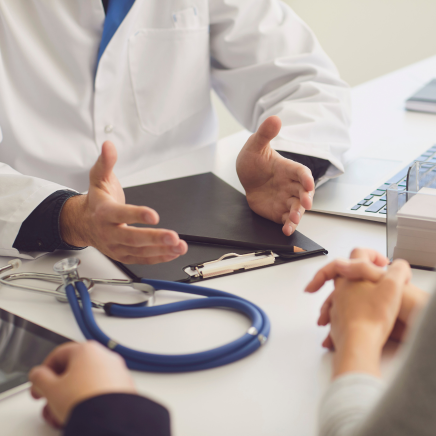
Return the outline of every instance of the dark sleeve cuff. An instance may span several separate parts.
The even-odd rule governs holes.
[[[13,247],[20,251],[36,251],[51,252],[57,249],[72,250],[81,249],[85,247],[75,247],[65,243],[61,238],[60,229],[60,214],[63,206],[68,199],[79,194],[69,190],[60,190],[53,193],[37,206],[21,225],[19,232],[14,242]]]
[[[144,397],[131,394],[115,393],[117,394],[107,394],[91,398],[81,403],[74,408],[64,430],[64,436],[170,436],[170,416],[166,408]]]
[[[326,174],[327,170],[331,163],[327,160],[315,157],[298,154],[284,151],[276,150],[279,154],[286,158],[302,164],[306,166],[311,170],[313,178],[316,181]]]

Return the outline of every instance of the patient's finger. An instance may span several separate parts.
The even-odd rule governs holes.
[[[380,289],[384,291],[396,291],[401,290],[404,285],[410,281],[411,277],[411,269],[409,264],[404,260],[400,259],[396,259],[388,269],[380,281]]]
[[[332,341],[330,333],[329,333],[327,337],[326,337],[322,343],[322,345],[323,347],[328,349],[332,351],[335,349],[333,341]]]
[[[356,248],[352,250],[350,255],[350,259],[363,259],[367,260],[376,265],[382,267],[386,266],[389,262],[388,258],[377,251],[372,249],[366,248]]]
[[[45,421],[50,425],[56,429],[60,429],[63,427],[62,426],[52,413],[48,404],[46,404],[43,409],[42,414]]]
[[[48,355],[41,366],[45,366],[49,368],[57,374],[62,374],[77,351],[80,347],[80,344],[76,343],[68,342],[57,347]]]
[[[315,275],[311,282],[306,286],[305,291],[311,293],[318,291],[326,282],[335,278],[339,275],[338,269],[338,265],[342,263],[348,264],[350,260],[344,259],[336,259],[319,270]]]
[[[400,320],[397,319],[397,320],[393,328],[389,337],[390,339],[398,342],[402,342],[404,338],[406,331],[406,324]]]
[[[351,260],[343,259],[337,259],[321,269],[307,286],[304,292],[315,292],[321,288],[327,280],[333,280],[338,277],[343,277],[352,280],[366,280],[376,282],[382,278],[385,272],[382,268],[363,258],[356,258]]]
[[[323,326],[324,326],[330,323],[330,310],[332,305],[333,293],[334,292],[332,292],[325,301],[322,306],[320,310],[320,315],[318,319],[318,325]]]
[[[352,280],[366,280],[376,282],[382,278],[385,273],[384,269],[364,259],[353,259],[348,262],[340,262],[336,265],[338,273],[345,278]]]

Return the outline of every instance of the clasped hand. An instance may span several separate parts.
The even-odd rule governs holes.
[[[398,340],[403,338],[404,331],[410,322],[411,314],[418,308],[423,306],[427,300],[427,294],[410,283],[411,271],[408,263],[402,260],[396,260],[385,270],[388,259],[375,251],[367,249],[357,249],[352,252],[349,260],[339,259],[332,262],[320,270],[306,288],[306,292],[316,292],[329,280],[334,280],[335,287],[322,306],[318,324],[323,326],[330,324],[331,329],[323,343],[324,347],[336,350],[334,369],[334,376],[350,371],[362,371],[378,375],[381,350],[389,337]]]

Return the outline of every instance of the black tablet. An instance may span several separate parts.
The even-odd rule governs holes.
[[[59,345],[71,341],[66,338],[0,308],[0,399],[4,398],[25,389],[29,386],[28,377],[28,373],[32,367],[41,364],[49,353]]]

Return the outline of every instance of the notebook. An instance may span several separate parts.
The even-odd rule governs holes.
[[[156,210],[161,218],[157,227],[175,230],[188,244],[188,253],[170,262],[156,265],[128,265],[118,264],[128,275],[135,279],[142,277],[175,281],[193,282],[206,279],[207,274],[200,274],[200,268],[203,273],[209,268],[217,269],[219,258],[229,255],[219,262],[229,263],[229,258],[233,258],[236,266],[242,263],[246,266],[230,271],[223,267],[223,273],[211,276],[239,273],[258,268],[276,265],[316,255],[327,254],[326,250],[318,244],[297,231],[289,237],[282,234],[282,226],[258,215],[251,210],[244,195],[212,173],[205,173],[192,176],[155,183],[131,187],[124,189],[127,204],[145,205]],[[301,248],[303,252],[294,252],[294,246]],[[152,227],[138,223],[138,227]],[[238,255],[249,255],[238,259]],[[211,262],[209,266],[203,264]]]
[[[406,109],[414,111],[436,113],[436,79],[434,79],[420,89],[411,97],[406,101]]]

